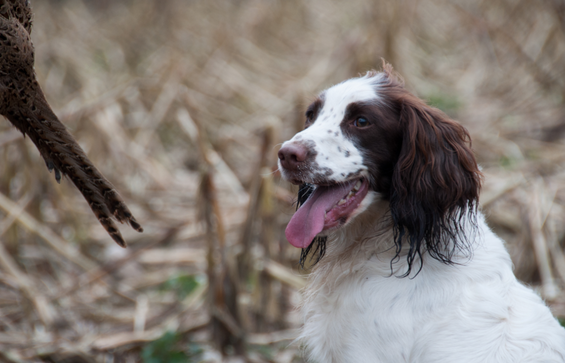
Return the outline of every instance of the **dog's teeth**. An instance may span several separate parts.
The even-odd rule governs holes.
[[[338,205],[342,205],[346,203],[346,200],[345,199],[341,199],[337,204]]]
[[[354,191],[358,191],[360,188],[362,184],[361,180],[359,180],[356,184],[354,188],[353,189]]]
[[[347,198],[349,198],[353,196],[354,195],[356,194],[352,191],[351,190],[347,196]]]

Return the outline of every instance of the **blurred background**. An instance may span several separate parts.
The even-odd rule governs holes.
[[[130,247],[121,250],[101,228],[85,201],[68,179],[57,185],[32,143],[2,119],[0,128],[0,362],[303,362],[298,344],[291,344],[301,320],[297,309],[308,268],[299,268],[299,251],[285,242],[284,229],[294,210],[296,188],[281,180],[276,170],[276,153],[281,143],[302,128],[304,110],[318,92],[338,82],[381,67],[383,57],[404,77],[408,89],[462,123],[471,133],[475,152],[486,176],[480,203],[491,227],[507,241],[517,277],[540,292],[557,316],[565,318],[565,1],[561,0],[405,0],[398,1],[198,0],[45,0],[32,2],[35,14],[32,38],[35,44],[37,76],[50,104],[103,174],[115,185],[146,232],[140,235],[123,225],[121,230]]]

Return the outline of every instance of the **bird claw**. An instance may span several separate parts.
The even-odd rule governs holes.
[[[55,167],[54,163],[50,160],[45,160],[46,165],[50,173],[51,172],[55,171],[55,178],[58,184],[60,184],[62,176],[60,170]]]
[[[55,167],[52,161],[50,160],[45,160],[46,165],[50,173],[51,172],[53,171]]]

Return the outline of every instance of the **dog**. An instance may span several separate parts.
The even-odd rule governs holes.
[[[283,144],[278,154],[280,172],[284,179],[300,186],[299,207],[287,226],[286,237],[292,245],[302,249],[301,264],[309,255],[317,261],[309,277],[302,306],[304,325],[299,340],[305,345],[310,362],[327,363],[411,362],[418,363],[565,362],[565,332],[539,296],[519,282],[513,274],[511,261],[502,241],[487,226],[478,204],[482,175],[472,151],[470,136],[465,128],[409,92],[388,63],[381,72],[371,71],[364,76],[348,80],[323,91],[307,109],[305,129]]]

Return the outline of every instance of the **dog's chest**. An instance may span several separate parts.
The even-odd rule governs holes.
[[[306,321],[302,335],[313,362],[359,362],[410,362],[414,353],[413,348],[429,322],[434,320],[434,316],[441,317],[442,312],[448,308],[449,302],[437,298],[437,287],[426,286],[425,279],[398,278],[390,275],[390,269],[376,270],[372,267],[363,267],[343,274],[334,283],[326,283],[307,299],[303,309]],[[316,285],[316,277],[311,281]]]

